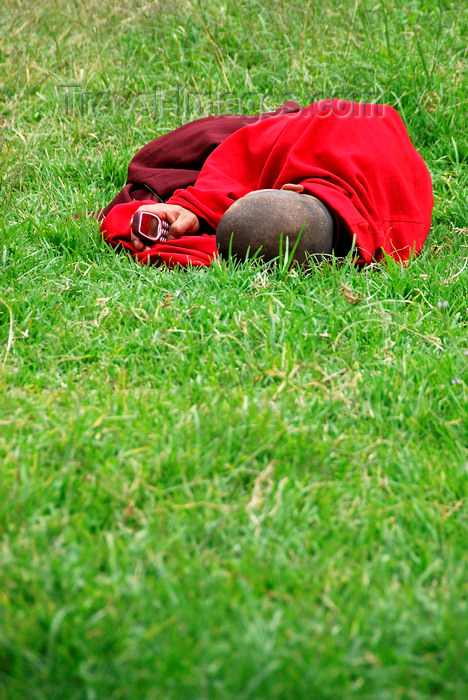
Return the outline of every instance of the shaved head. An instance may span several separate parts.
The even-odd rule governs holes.
[[[231,246],[232,255],[243,259],[253,255],[260,250],[260,256],[266,260],[271,260],[279,256],[281,235],[283,242],[283,254],[286,249],[286,239],[289,239],[288,248],[290,254],[300,234],[300,239],[292,259],[304,264],[309,256],[319,257],[323,254],[330,254],[333,247],[334,224],[333,218],[328,209],[321,201],[313,197],[286,190],[258,190],[251,193],[233,203],[223,216],[216,231],[217,246],[220,254],[227,257]]]

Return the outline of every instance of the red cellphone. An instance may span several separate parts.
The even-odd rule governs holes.
[[[132,233],[141,240],[149,245],[153,245],[167,240],[168,232],[170,227],[169,223],[161,219],[160,217],[153,213],[143,211],[135,213],[132,223]]]

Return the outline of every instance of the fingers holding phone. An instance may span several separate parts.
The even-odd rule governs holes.
[[[192,212],[178,205],[160,204],[153,205],[143,205],[135,212],[131,224],[131,231],[132,241],[138,251],[145,250],[158,243],[179,238],[185,234],[197,234],[200,225],[197,216]]]
[[[137,250],[144,250],[156,244],[167,240],[170,224],[156,214],[146,211],[137,210],[133,217],[131,226],[132,240]]]

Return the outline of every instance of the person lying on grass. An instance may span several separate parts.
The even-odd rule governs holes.
[[[176,189],[164,203],[132,202],[120,224],[125,229],[119,237],[108,233],[112,208],[101,227],[111,244],[124,241],[140,262],[158,262],[158,257],[200,238],[202,233],[209,233],[213,254],[227,255],[229,251],[242,258],[259,250],[264,260],[278,257],[280,240],[287,241],[290,252],[300,237],[293,256],[302,264],[308,256],[328,255],[333,251],[338,255],[347,254],[354,240],[357,263],[368,263],[381,260],[385,254],[403,262],[420,251],[429,231],[433,204],[431,177],[423,160],[412,144],[402,120],[394,109],[386,105],[368,105],[340,100],[325,100],[296,111],[275,115],[240,128],[223,140],[205,160],[193,185]],[[156,214],[170,225],[167,242],[148,247],[131,229],[132,216],[143,211]]]

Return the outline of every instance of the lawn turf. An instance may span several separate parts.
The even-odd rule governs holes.
[[[46,2],[41,6],[9,0],[0,8],[2,214],[0,228],[0,699],[163,699],[465,699],[468,685],[467,378],[467,222],[468,180],[467,54],[468,14],[463,4],[444,2],[292,2],[232,0],[225,2]],[[148,140],[194,118],[217,112],[274,108],[291,97],[302,104],[327,96],[386,101],[398,109],[433,176],[435,195],[434,225],[421,256],[405,269],[392,262],[358,271],[349,261],[322,265],[306,276],[293,269],[250,263],[179,272],[141,266],[101,242],[95,222],[84,215],[109,201],[123,184],[129,158]]]

